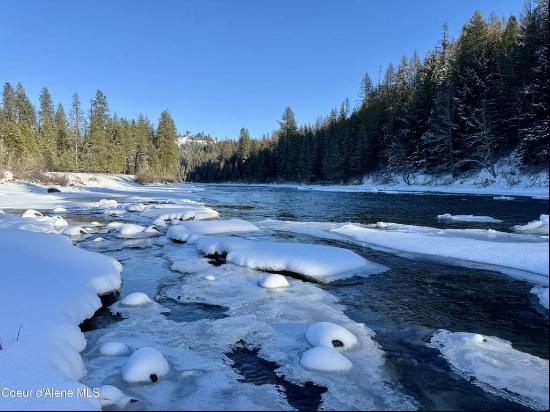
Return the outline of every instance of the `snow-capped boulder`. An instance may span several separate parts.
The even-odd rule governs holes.
[[[326,372],[342,372],[350,370],[353,366],[350,360],[335,349],[329,347],[319,346],[308,350],[303,354],[300,363],[303,367],[310,370]]]
[[[118,356],[126,354],[129,350],[128,346],[122,343],[118,342],[107,342],[102,345],[99,349],[100,353],[105,356]]]
[[[169,371],[169,364],[161,352],[156,349],[148,347],[145,347],[138,349],[131,355],[122,371],[123,379],[127,382],[131,383],[142,382],[155,382]]]
[[[152,302],[152,301],[148,295],[142,292],[135,292],[128,295],[120,301],[120,304],[124,306],[140,306],[148,304]]]
[[[97,237],[91,240],[94,242],[101,242],[106,240],[102,237]]]
[[[261,287],[269,289],[281,288],[290,286],[287,280],[283,275],[277,274],[271,274],[262,278],[258,283]]]
[[[138,204],[131,204],[125,209],[129,212],[141,212],[145,210],[145,205],[140,203],[136,203]]]
[[[81,226],[75,225],[66,228],[63,232],[65,235],[73,237],[74,236],[79,236],[83,235],[88,234],[87,230]]]
[[[96,207],[100,209],[116,208],[118,206],[118,202],[116,200],[112,199],[101,199],[101,200],[97,202]]]
[[[312,346],[319,346],[333,348],[349,349],[357,344],[357,337],[342,326],[329,322],[319,322],[310,326],[306,332],[306,338]]]
[[[120,217],[126,214],[126,210],[122,209],[114,208],[110,208],[102,212],[105,214],[112,217]]]
[[[133,237],[133,236],[142,232],[145,230],[145,227],[140,225],[129,223],[125,224],[121,224],[116,230],[117,234],[118,237],[125,238]]]
[[[33,218],[42,217],[43,215],[42,213],[36,210],[32,209],[27,209],[21,216],[21,217],[26,218]]]
[[[549,364],[548,360],[539,358],[530,354],[519,351],[513,348],[510,342],[494,337],[472,333],[460,332],[451,332],[444,330],[439,330],[431,339],[429,346],[438,349],[446,360],[452,365],[454,371],[461,376],[486,391],[535,409],[547,410],[549,406]]]
[[[58,206],[53,209],[54,214],[55,213],[63,213],[67,212],[67,209],[66,208],[61,206]]]
[[[90,221],[90,226],[95,227],[103,226],[101,225],[103,224],[97,221],[92,221],[91,223]]]
[[[121,390],[114,386],[110,385],[104,385],[99,388],[99,399],[102,408],[110,406],[115,406],[119,408],[125,407],[132,399],[128,396],[124,394]]]
[[[208,281],[212,281],[216,280],[215,276],[214,276],[210,274],[206,275],[203,278]]]

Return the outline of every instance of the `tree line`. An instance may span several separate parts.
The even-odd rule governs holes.
[[[126,119],[110,114],[107,99],[103,92],[98,90],[90,103],[89,111],[84,114],[78,93],[74,93],[70,110],[68,115],[61,103],[54,108],[53,100],[49,90],[45,87],[40,91],[38,112],[27,96],[22,84],[18,83],[15,88],[9,83],[5,83],[2,92],[2,104],[0,108],[0,163],[0,167],[25,169],[36,167],[50,171],[77,171],[150,175],[162,180],[171,180],[179,177],[180,167],[176,125],[167,111],[162,112],[156,129],[145,116],[139,115],[137,119]]]
[[[512,16],[505,21],[493,15],[486,21],[478,11],[465,25],[458,39],[450,40],[445,26],[442,38],[422,61],[416,53],[411,58],[403,57],[397,67],[389,64],[382,79],[375,85],[367,73],[362,81],[359,104],[352,110],[348,101],[314,124],[298,126],[291,108],[286,108],[280,122],[280,128],[271,135],[252,140],[246,128],[241,129],[239,140],[225,140],[207,145],[185,145],[182,149],[182,177],[195,181],[251,181],[350,182],[375,172],[401,176],[407,183],[414,172],[457,175],[482,169],[496,177],[496,163],[504,157],[530,172],[548,168],[548,0],[541,0],[533,6],[527,5],[519,18]]]

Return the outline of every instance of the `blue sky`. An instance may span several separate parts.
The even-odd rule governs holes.
[[[447,21],[452,36],[456,37],[465,21],[478,9],[487,17],[492,11],[504,17],[521,12],[523,0],[417,0],[292,0],[210,0],[38,1],[0,1],[0,82],[23,82],[29,96],[37,104],[40,89],[47,85],[56,101],[68,107],[72,93],[78,92],[86,110],[96,89],[101,88],[108,97],[112,113],[134,118],[140,111],[156,122],[162,110],[168,109],[175,119],[179,130],[203,131],[217,137],[236,137],[241,127],[246,126],[254,137],[274,130],[285,106],[292,106],[299,123],[311,123],[347,98],[355,103],[363,73],[368,72],[376,81],[380,65],[385,66],[416,50],[422,57],[439,40],[443,23]]]

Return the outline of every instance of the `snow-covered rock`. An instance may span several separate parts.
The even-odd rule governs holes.
[[[27,209],[21,216],[21,217],[26,218],[33,218],[42,217],[43,215],[42,213],[36,210],[32,209]]]
[[[158,204],[141,212],[142,217],[153,219],[153,225],[164,226],[168,223],[166,222],[193,220],[218,219],[219,213],[215,210],[196,203],[189,203],[185,204]]]
[[[538,286],[531,289],[531,293],[537,296],[538,299],[540,304],[548,310],[549,308],[549,288],[547,287],[542,287]]]
[[[192,221],[180,223],[169,228],[167,234],[170,239],[184,242],[188,241],[190,237],[200,235],[239,233],[254,232],[259,230],[257,226],[252,223],[239,219],[227,219],[229,220],[205,221]]]
[[[116,232],[117,232],[116,236],[122,238],[130,238],[135,237],[135,235],[142,233],[145,229],[145,227],[140,225],[128,223],[124,224],[122,224],[116,228]]]
[[[135,292],[130,294],[123,298],[120,302],[121,305],[126,306],[140,306],[148,304],[152,302],[152,301],[148,295],[142,292]]]
[[[112,217],[120,217],[125,215],[126,214],[126,210],[125,209],[113,208],[109,208],[103,212],[105,214]]]
[[[110,406],[115,406],[119,408],[125,407],[131,400],[131,398],[123,393],[121,390],[114,386],[110,385],[104,385],[99,388],[99,398],[102,408]]]
[[[122,343],[113,341],[114,342],[107,342],[100,346],[99,350],[102,355],[109,356],[117,356],[126,354],[129,350],[128,346]]]
[[[457,332],[453,333],[445,330],[440,330],[431,339],[430,346],[439,350],[445,359],[449,362],[456,373],[485,390],[494,394],[535,409],[549,409],[549,361],[514,349],[509,342],[495,337],[491,337],[473,333]]]
[[[203,278],[208,281],[212,281],[216,280],[215,276],[211,275],[212,274],[208,274],[203,277]]]
[[[227,254],[226,261],[241,266],[246,266],[253,269],[278,272],[287,271],[299,274],[323,282],[329,282],[354,276],[384,272],[386,267],[368,261],[362,257],[347,249],[320,245],[295,243],[283,243],[267,241],[253,241],[227,236],[203,236],[196,239],[195,244],[197,248],[207,255],[216,254]]]
[[[263,277],[258,283],[261,287],[269,289],[281,288],[289,286],[288,280],[283,275],[277,274],[270,274]]]
[[[129,212],[141,212],[145,210],[145,205],[141,203],[136,203],[138,204],[131,204],[125,209]]]
[[[492,217],[488,216],[464,215],[452,215],[448,213],[442,214],[437,216],[438,220],[443,221],[466,222],[492,223],[502,223],[502,220],[496,219]]]
[[[156,382],[158,378],[169,372],[169,364],[161,352],[156,349],[148,347],[144,347],[136,350],[130,357],[122,370],[123,378],[126,382],[132,383],[141,382]]]
[[[102,237],[97,237],[91,240],[94,242],[101,242],[106,240]]]
[[[101,200],[97,202],[96,207],[100,209],[116,208],[118,206],[118,202],[116,200],[112,199],[101,199]]]
[[[79,353],[86,347],[86,341],[78,325],[92,316],[102,306],[98,296],[120,289],[122,266],[112,258],[78,248],[68,238],[59,235],[33,232],[24,230],[0,229],[0,253],[2,261],[0,296],[0,331],[2,346],[0,353],[0,381],[2,387],[18,389],[54,388],[58,390],[73,390],[86,388],[78,382],[85,375],[85,368]],[[3,397],[0,401],[0,409],[13,410],[68,410],[98,409],[99,404],[94,398],[34,397],[29,398]]]
[[[539,220],[535,220],[528,223],[524,225],[517,225],[512,228],[517,232],[532,234],[537,235],[549,235],[549,215],[541,214]]]
[[[123,225],[123,223],[121,222],[113,221],[108,223],[107,226],[108,229],[116,229]]]
[[[353,365],[349,359],[336,350],[329,347],[319,346],[308,350],[303,354],[300,363],[303,367],[309,370],[325,372],[344,372],[350,370]]]
[[[320,346],[332,348],[336,348],[349,349],[357,344],[357,337],[342,326],[329,322],[319,322],[310,326],[306,332],[306,338],[312,346]]]
[[[61,206],[58,206],[53,209],[54,214],[55,213],[63,213],[67,212],[67,209],[66,208]]]
[[[88,234],[87,230],[81,226],[77,225],[72,225],[63,230],[63,234],[73,237],[75,236],[79,236],[83,235]]]

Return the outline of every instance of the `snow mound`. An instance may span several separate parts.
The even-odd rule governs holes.
[[[311,345],[316,347],[318,346],[332,348],[336,348],[349,349],[357,344],[357,337],[342,326],[329,322],[319,322],[310,326],[306,332],[306,338]]]
[[[126,224],[122,224],[116,228],[116,236],[122,238],[133,238],[137,236],[135,235],[141,235],[144,230],[147,229],[143,226],[135,224],[128,223]]]
[[[228,219],[230,220],[206,221],[196,221],[184,222],[170,227],[167,234],[170,239],[185,242],[190,238],[197,235],[206,235],[236,233],[254,232],[259,230],[257,226],[249,222],[239,219]]]
[[[262,278],[258,283],[261,287],[269,289],[281,288],[290,286],[287,280],[283,275],[277,274],[271,274]]]
[[[110,222],[107,224],[107,228],[112,229],[116,229],[123,225],[123,223],[114,221],[115,222]]]
[[[63,213],[67,212],[67,209],[65,207],[59,206],[57,208],[56,206],[53,210],[54,213]]]
[[[42,217],[43,215],[42,213],[33,209],[27,209],[21,216],[21,217],[26,218],[33,218]]]
[[[445,330],[440,330],[431,339],[430,346],[439,350],[452,367],[455,372],[484,390],[535,409],[549,409],[549,385],[548,381],[549,367],[548,361],[512,348],[510,342],[496,338],[473,333],[457,332],[452,333]]]
[[[195,244],[198,249],[207,255],[216,254],[220,255],[227,254],[226,258],[227,262],[259,270],[280,272],[287,271],[323,282],[329,282],[354,276],[384,272],[386,267],[368,261],[362,257],[347,249],[321,245],[294,243],[283,243],[267,241],[252,241],[234,237],[226,236],[217,237],[213,236],[204,236],[196,239]]]
[[[64,231],[63,229],[63,234],[73,237],[75,236],[79,236],[83,235],[88,234],[87,230],[81,226],[75,225],[67,227]]]
[[[145,210],[145,205],[141,203],[136,203],[138,204],[131,204],[125,209],[129,212],[141,212]]]
[[[166,374],[169,370],[169,365],[161,352],[156,349],[148,347],[145,347],[138,349],[131,355],[122,371],[124,381],[131,383],[142,382],[156,382],[158,378]]]
[[[195,220],[216,219],[219,217],[219,213],[213,209],[204,206],[199,204],[194,204],[159,204],[145,210],[141,214],[142,216],[148,218],[153,219],[153,224],[163,226],[171,222],[176,221]]]
[[[122,209],[114,208],[110,208],[102,212],[105,214],[112,217],[120,217],[126,214],[126,210]]]
[[[99,348],[99,352],[103,355],[108,356],[117,356],[126,354],[129,350],[128,346],[122,343],[118,342],[108,342],[104,344]]]
[[[85,369],[79,353],[86,347],[86,341],[78,325],[92,316],[102,306],[98,296],[120,289],[122,265],[112,258],[78,248],[67,238],[60,235],[10,229],[0,229],[0,248],[2,259],[0,298],[0,332],[2,343],[0,354],[0,381],[3,387],[23,389],[52,388],[59,390],[73,390],[86,388],[78,382],[85,375]],[[98,400],[87,398],[58,398],[32,397],[28,398],[1,398],[0,408],[10,410],[67,410],[98,409]]]
[[[517,225],[513,227],[514,231],[518,232],[531,234],[538,235],[549,235],[549,215],[541,214],[539,220],[535,220],[530,222],[525,225]]]
[[[467,222],[492,223],[502,223],[502,220],[496,219],[492,217],[488,216],[463,215],[453,215],[446,213],[447,214],[437,215],[438,220],[444,221]]]
[[[537,296],[539,300],[540,304],[548,310],[549,308],[549,288],[547,287],[535,287],[531,289],[531,293]]]
[[[410,230],[406,227],[391,231],[368,228],[351,224],[347,224],[331,230],[331,231],[364,244],[387,250],[410,254],[429,256],[448,259],[457,264],[482,264],[521,279],[528,279],[548,284],[548,242],[516,242],[512,241],[502,242],[483,240],[442,234],[438,236],[437,231],[422,232],[422,227],[414,227],[414,230]]]
[[[328,372],[344,372],[350,370],[352,367],[352,362],[346,357],[336,350],[329,347],[319,346],[308,350],[305,352],[300,360],[300,364],[305,368],[309,370]]]
[[[131,400],[131,398],[123,393],[121,390],[114,386],[110,385],[104,385],[99,388],[99,398],[101,405],[101,407],[114,406],[121,408],[125,407]]]
[[[142,292],[135,292],[128,295],[120,301],[120,304],[124,306],[140,306],[148,304],[152,302],[152,301],[148,295]]]
[[[102,209],[115,208],[118,206],[118,202],[116,200],[112,199],[102,199],[95,204],[96,208]]]
[[[106,240],[102,237],[97,237],[91,240],[94,242],[99,242],[104,241]]]
[[[209,274],[207,275],[206,275],[202,278],[208,281],[212,281],[216,280],[215,276]]]

